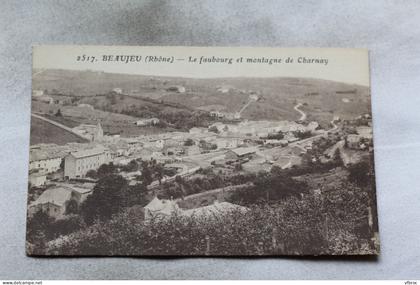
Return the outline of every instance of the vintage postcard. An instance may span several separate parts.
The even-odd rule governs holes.
[[[99,46],[37,46],[33,48],[32,98],[29,167],[27,233],[27,255],[92,256],[250,256],[294,255],[379,255],[379,241],[376,202],[368,51],[361,49],[316,49]]]

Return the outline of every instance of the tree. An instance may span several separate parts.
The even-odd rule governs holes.
[[[372,169],[368,161],[362,161],[353,165],[349,166],[348,171],[349,169],[349,175],[348,177],[350,181],[361,187],[368,186],[371,182],[372,177],[373,173]]]
[[[341,157],[341,153],[339,148],[337,148],[334,153],[333,157],[333,161],[336,165],[341,166],[344,164],[342,159]]]
[[[190,138],[189,138],[184,142],[184,146],[193,146],[195,144],[193,140]]]
[[[217,127],[216,126],[212,126],[208,129],[210,132],[219,133],[219,131]]]
[[[138,170],[139,169],[139,165],[137,161],[133,159],[133,160],[130,161],[126,166],[122,167],[122,170],[129,172],[133,172]]]
[[[53,223],[54,219],[44,212],[39,209],[33,216],[28,219],[27,232],[27,238],[30,243],[32,243],[38,247],[42,248],[46,241],[50,239],[50,235],[49,228],[52,223]]]
[[[97,172],[97,176],[100,178],[103,178],[110,175],[114,174],[116,170],[116,168],[112,162],[111,162],[107,164],[103,164],[98,168]]]
[[[264,172],[259,172],[254,182],[254,187],[250,188],[247,188],[232,195],[231,200],[235,202],[247,204],[253,204],[258,203],[264,200],[267,202],[275,202],[293,196],[299,197],[301,193],[304,193],[308,191],[308,187],[305,183],[296,181],[288,175],[286,175],[280,168],[274,167],[270,173]]]
[[[147,187],[141,184],[137,184],[133,186],[129,186],[123,196],[124,196],[124,200],[125,200],[123,204],[128,207],[135,205],[142,205],[146,204],[147,200],[146,199],[147,191]]]
[[[174,168],[164,168],[164,175],[170,177],[174,176],[177,172],[178,171]]]
[[[84,227],[84,225],[83,221],[80,216],[76,215],[69,215],[71,216],[68,216],[64,219],[58,219],[53,222],[50,226],[50,231],[55,235],[51,238],[56,238],[61,235],[67,235],[78,230],[79,230]]]
[[[203,149],[204,150],[213,150],[217,149],[217,144],[207,142],[204,140],[200,140],[199,145],[199,147]]]
[[[280,132],[272,134],[269,134],[267,137],[267,139],[273,139],[280,140],[284,138],[284,134],[280,131]]]
[[[79,210],[79,206],[76,200],[72,199],[67,203],[65,213],[67,215],[74,214],[78,214]]]
[[[85,200],[82,205],[82,214],[84,218],[87,223],[92,223],[96,219],[100,219],[105,220],[110,218],[114,214],[120,210],[123,205],[123,194],[127,188],[128,184],[126,179],[119,175],[112,174],[104,177],[99,180],[93,189],[93,193],[89,196]]]
[[[161,185],[164,174],[164,168],[162,164],[159,163],[155,165],[154,170],[154,175],[157,180],[158,180],[160,185]]]
[[[61,109],[58,109],[56,113],[55,114],[56,117],[62,117]]]
[[[152,175],[154,174],[152,172],[147,161],[143,161],[142,163],[142,167],[140,179],[141,179],[143,185],[146,186],[150,185],[152,183],[153,179]]]
[[[179,184],[183,184],[184,183],[184,179],[180,176],[178,174],[175,178],[175,182]]]
[[[111,105],[115,105],[117,102],[117,98],[115,93],[112,93],[110,97],[110,103]]]
[[[185,194],[184,183],[185,185],[185,180],[180,176],[178,175],[176,176],[174,182],[175,180],[176,185],[178,185],[178,189],[177,189],[180,194],[181,192],[181,198],[184,199]]]
[[[93,178],[91,179],[96,179],[98,176],[97,171],[93,169],[89,170],[86,174],[86,177]]]
[[[305,139],[311,137],[311,131],[297,131],[293,132],[294,136],[298,138],[299,139]]]

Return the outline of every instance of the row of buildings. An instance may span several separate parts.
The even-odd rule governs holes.
[[[253,147],[257,145],[249,135],[249,131],[255,135],[262,135],[289,130],[314,131],[317,127],[316,123],[305,126],[291,122],[282,121],[278,122],[261,121],[263,122],[245,122],[235,125],[229,125],[218,123],[214,125],[222,131],[219,135],[204,129],[198,129],[187,132],[178,132],[128,138],[113,138],[104,136],[100,123],[96,125],[81,125],[73,129],[80,134],[90,138],[91,144],[75,144],[71,143],[64,146],[50,145],[39,145],[31,147],[29,168],[30,174],[30,181],[33,186],[39,186],[45,183],[45,175],[51,175],[61,169],[65,170],[62,178],[69,179],[84,177],[89,170],[96,169],[101,165],[114,160],[121,161],[133,158],[158,159],[170,156],[194,156],[210,150],[236,149],[240,150],[246,147]],[[290,142],[297,140],[289,131],[282,140],[266,139],[262,142],[269,146],[285,146]]]
[[[262,137],[266,137],[271,134],[275,134],[280,132],[285,133],[315,131],[319,128],[319,124],[313,121],[306,125],[300,124],[293,121],[248,121],[244,120],[237,124],[233,124],[218,122],[215,123],[210,126],[211,129],[216,129],[218,133],[227,135],[236,136],[245,136]]]
[[[64,146],[52,145],[39,145],[31,147],[30,151],[29,174],[29,181],[32,186],[40,186],[45,184],[47,178],[52,179],[60,177],[58,172],[63,171],[62,178],[71,179],[84,177],[89,170],[99,168],[100,165],[112,161],[113,155],[109,149],[100,145],[89,145],[88,148],[80,149],[80,144],[69,144]]]
[[[281,153],[277,158],[280,149],[297,139],[290,134],[294,131],[308,131],[315,132],[319,126],[314,122],[305,126],[294,122],[281,121],[277,122],[265,121],[253,122],[245,121],[237,124],[227,124],[217,123],[212,126],[218,128],[219,134],[204,128],[194,128],[187,132],[176,132],[126,138],[108,136],[104,135],[100,123],[96,125],[80,125],[72,130],[87,137],[90,143],[69,143],[63,146],[53,144],[32,146],[30,155],[29,178],[31,186],[41,186],[53,180],[58,181],[76,179],[71,182],[64,182],[58,187],[52,185],[57,182],[52,182],[49,186],[30,206],[32,212],[42,210],[57,218],[64,216],[69,201],[75,201],[78,205],[88,196],[92,188],[77,186],[77,179],[84,178],[90,170],[96,170],[103,164],[111,162],[118,164],[125,164],[134,159],[141,158],[147,160],[151,158],[171,163],[177,162],[182,173],[187,173],[202,166],[204,160],[209,163],[221,163],[225,167],[241,164],[251,169],[262,167],[254,164],[281,163],[285,168],[299,162],[292,159],[300,154]],[[277,132],[285,132],[285,138],[281,140],[273,139],[265,139],[262,146],[260,137]],[[285,156],[288,161],[280,162]],[[273,149],[273,154],[268,150]],[[262,158],[260,163],[257,158]],[[163,211],[167,210],[166,206]]]

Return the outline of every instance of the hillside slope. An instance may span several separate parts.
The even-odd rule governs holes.
[[[316,120],[323,124],[327,124],[335,116],[350,118],[361,114],[370,112],[370,93],[368,87],[317,79],[299,78],[214,78],[208,79],[160,77],[136,75],[116,74],[88,71],[47,70],[35,76],[32,88],[46,90],[50,93],[57,93],[85,97],[108,93],[115,88],[121,88],[123,93],[134,97],[155,99],[155,102],[126,100],[135,109],[139,109],[146,113],[152,109],[156,109],[145,117],[157,115],[156,108],[163,112],[171,111],[174,106],[158,105],[171,102],[183,107],[208,111],[217,110],[232,113],[239,111],[249,100],[250,95],[258,96],[259,100],[250,104],[242,113],[243,118],[256,120],[263,119],[277,119],[298,120],[299,114],[292,108],[298,103],[304,104],[303,109],[308,115],[308,120]],[[173,86],[181,86],[185,88],[184,92],[168,91]],[[111,108],[119,113],[122,106]],[[83,102],[92,102],[86,98]]]

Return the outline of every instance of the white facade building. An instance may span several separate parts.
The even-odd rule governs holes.
[[[30,173],[41,172],[46,174],[53,173],[59,170],[63,159],[68,153],[64,148],[54,145],[47,145],[43,146],[33,146],[30,148],[29,163],[29,169]]]
[[[153,126],[159,124],[160,120],[157,118],[150,118],[148,119],[142,119],[135,122],[135,125],[140,126]]]
[[[112,91],[118,94],[122,94],[123,92],[122,88],[114,88]]]
[[[103,148],[97,146],[96,148],[78,151],[71,153],[65,157],[64,172],[64,177],[70,179],[75,178],[79,178],[84,177],[89,170],[95,170],[104,163],[108,163],[111,159],[111,154]]]
[[[52,173],[60,169],[60,166],[62,159],[61,157],[54,157],[42,159],[32,159],[32,156],[30,159],[29,170],[39,169],[44,171],[47,173]]]
[[[242,142],[243,141],[237,138],[218,138],[214,140],[214,142],[217,146],[218,149],[233,148],[237,148]]]
[[[41,173],[37,172],[35,173],[29,174],[29,180],[31,187],[38,187],[42,186],[46,184],[46,175],[45,173]]]

